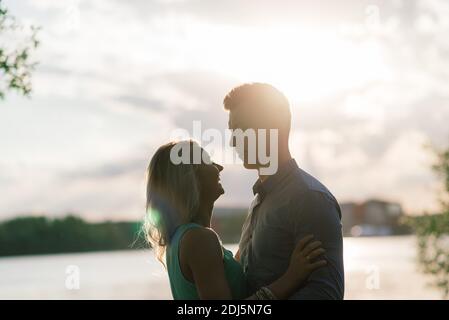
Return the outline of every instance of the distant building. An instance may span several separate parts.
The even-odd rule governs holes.
[[[400,204],[379,200],[369,200],[363,203],[358,203],[350,202],[341,204],[342,215],[343,233],[346,236],[366,236],[387,235],[391,235],[399,233],[404,233],[405,230],[400,225],[400,219],[404,214]]]

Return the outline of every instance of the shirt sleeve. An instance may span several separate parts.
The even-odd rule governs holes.
[[[313,234],[315,239],[321,241],[323,247],[326,251],[323,258],[327,260],[327,265],[314,271],[298,291],[291,296],[290,299],[299,300],[343,300],[344,292],[343,245],[340,209],[337,202],[331,196],[321,192],[310,191],[306,193],[303,201],[293,201],[290,207],[292,211],[291,215],[295,245],[305,236],[309,234]]]

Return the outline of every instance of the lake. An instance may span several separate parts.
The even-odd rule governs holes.
[[[167,276],[162,265],[155,259],[152,251],[116,251],[106,252],[29,256],[0,258],[0,299],[172,299]],[[441,299],[440,293],[427,285],[429,278],[418,272],[416,260],[416,240],[414,236],[399,236],[395,237],[344,238],[344,249],[346,286],[345,299]],[[235,252],[237,245],[228,245],[227,247]]]

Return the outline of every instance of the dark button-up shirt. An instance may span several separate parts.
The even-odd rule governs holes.
[[[327,188],[315,178],[298,167],[296,161],[293,159],[278,169],[276,174],[269,177],[262,182],[258,180],[253,188],[255,198],[249,210],[249,214],[243,226],[242,235],[239,246],[241,263],[247,276],[249,291],[254,292],[261,287],[268,285],[280,277],[287,270],[292,252],[299,240],[309,234],[313,234],[315,238],[323,243],[327,265],[313,272],[306,283],[304,283],[290,299],[343,299],[344,287],[343,248],[341,224],[341,212],[337,201]]]

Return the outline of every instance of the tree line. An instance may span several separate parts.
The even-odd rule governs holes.
[[[48,254],[68,252],[79,252],[113,250],[121,250],[146,247],[145,242],[140,232],[141,228],[141,222],[113,222],[89,223],[78,217],[74,216],[53,219],[41,216],[42,217],[20,217],[5,221],[0,224],[0,256],[26,255],[29,254]]]
[[[138,249],[149,248],[144,236],[142,228],[142,222],[138,221],[130,222],[114,222],[110,221],[94,223],[88,222],[75,215],[70,215],[62,218],[52,218],[44,216],[28,216],[14,218],[0,223],[0,256],[8,256],[38,254],[47,254],[79,252]],[[213,218],[212,223],[225,243],[238,243],[242,225],[247,212],[243,209],[227,215]]]

